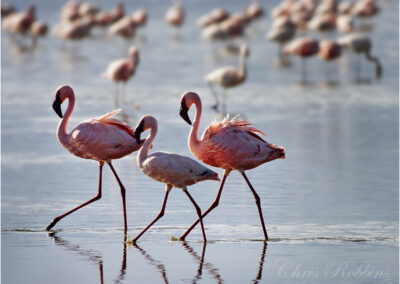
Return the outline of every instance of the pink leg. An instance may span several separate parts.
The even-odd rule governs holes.
[[[200,219],[202,219],[210,212],[216,207],[218,206],[224,184],[226,179],[229,174],[230,171],[225,170],[223,178],[221,182],[220,187],[215,200],[212,204],[203,214],[199,219],[195,221],[192,225],[180,238],[181,241],[184,241],[186,237],[197,224],[199,223]]]
[[[127,224],[126,207],[126,202],[125,197],[126,191],[116,172],[111,163],[112,162],[107,162],[111,169],[120,187],[121,194],[122,198],[123,207],[124,221],[124,233],[125,237],[127,233]]]
[[[168,196],[170,191],[172,188],[172,186],[168,185],[167,185],[164,199],[162,207],[159,213],[155,219],[138,235],[137,235],[133,241],[134,245],[140,237],[156,222],[162,217],[163,217],[165,210],[166,205]]]
[[[260,218],[264,235],[265,236],[265,240],[268,240],[268,236],[265,227],[263,216],[261,208],[260,199],[258,195],[251,184],[246,175],[244,171],[240,171],[246,181],[252,192],[255,198],[256,205],[257,205]]]
[[[86,202],[71,210],[53,219],[53,221],[47,226],[46,230],[50,230],[56,225],[58,221],[79,209],[95,201],[100,199],[102,194],[101,195],[102,181],[102,169],[104,164],[103,163],[99,163],[99,176],[98,193],[95,197]]]
[[[207,242],[204,228],[202,220],[201,210],[195,201],[191,196],[187,190],[187,189],[182,190],[184,191],[192,203],[195,207],[198,215],[201,227],[203,236],[203,240],[205,244]]]

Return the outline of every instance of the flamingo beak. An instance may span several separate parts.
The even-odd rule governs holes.
[[[61,101],[60,96],[57,92],[57,95],[56,95],[54,100],[52,106],[57,115],[61,118],[63,118],[62,109],[61,111],[61,106],[62,102]]]
[[[144,121],[141,121],[141,122],[136,128],[134,132],[134,137],[136,140],[139,146],[141,143],[140,134],[141,136],[141,134],[144,130]]]
[[[185,100],[184,98],[181,102],[180,112],[180,116],[190,125],[191,125],[191,121],[188,115],[188,109],[185,102]]]

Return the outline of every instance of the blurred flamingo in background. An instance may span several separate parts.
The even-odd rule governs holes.
[[[102,171],[104,163],[107,163],[111,169],[120,187],[123,205],[124,223],[124,233],[127,234],[127,222],[125,198],[125,189],[111,163],[112,160],[121,158],[139,149],[143,141],[138,143],[134,136],[132,128],[123,122],[110,117],[119,112],[117,110],[99,117],[83,121],[74,127],[70,133],[67,133],[67,124],[74,108],[75,102],[75,94],[71,87],[64,85],[57,89],[53,105],[54,110],[61,119],[57,131],[57,136],[60,143],[71,153],[81,158],[98,161],[99,165],[99,174],[98,193],[95,197],[73,209],[53,219],[46,229],[49,230],[63,218],[77,210],[101,198],[102,182]],[[61,104],[68,98],[68,106],[64,116],[61,109]]]
[[[151,116],[143,116],[140,120],[134,132],[135,137],[140,144],[140,134],[150,128],[150,134],[144,143],[137,156],[137,163],[142,172],[154,179],[158,181],[166,184],[166,191],[161,211],[153,221],[139,234],[133,240],[133,244],[158,220],[164,215],[167,200],[169,193],[174,186],[183,190],[193,204],[200,220],[204,243],[206,241],[206,237],[201,217],[201,211],[199,207],[187,190],[187,186],[192,185],[200,181],[207,180],[215,180],[219,181],[218,174],[200,164],[191,158],[172,153],[164,152],[155,152],[149,155],[148,152],[156,136],[158,128],[157,120]]]
[[[289,43],[285,46],[283,50],[284,54],[295,55],[299,56],[301,59],[301,80],[302,84],[307,82],[306,75],[305,62],[305,58],[308,58],[317,54],[319,50],[319,45],[317,40],[311,38],[305,37],[301,37],[303,38],[298,38]]]
[[[123,84],[123,89],[122,91],[123,95],[122,99],[124,99],[125,93],[126,84],[129,79],[135,74],[136,68],[139,62],[139,50],[135,46],[131,46],[129,50],[129,59],[118,59],[110,62],[106,70],[102,75],[102,77],[114,82],[115,82],[116,86],[115,102],[115,106],[118,107],[119,105],[119,93],[118,86],[121,81]]]
[[[175,27],[179,27],[183,24],[184,18],[184,11],[182,6],[179,0],[176,0],[173,6],[172,6],[168,9],[165,17],[165,21],[170,25]]]
[[[187,112],[193,104],[196,106],[196,112],[188,142],[190,150],[197,158],[206,164],[224,169],[224,175],[216,199],[209,208],[179,239],[184,240],[197,223],[219,204],[219,201],[226,178],[232,170],[236,170],[240,172],[247,183],[254,196],[258,211],[265,239],[267,240],[268,236],[265,227],[261,207],[260,199],[247,177],[245,171],[256,167],[264,163],[280,158],[285,159],[285,148],[271,144],[262,139],[258,134],[263,134],[249,123],[235,118],[229,120],[227,116],[223,121],[211,123],[205,130],[200,141],[198,134],[202,109],[202,105],[199,95],[193,92],[187,92],[182,96],[181,101],[180,115],[188,124],[192,124]]]
[[[229,88],[234,87],[241,84],[245,81],[247,72],[246,71],[246,64],[245,57],[249,55],[249,51],[247,45],[243,44],[240,49],[239,69],[234,67],[225,67],[219,68],[206,75],[204,79],[208,84],[212,93],[215,98],[215,104],[213,107],[217,109],[219,105],[219,101],[217,93],[213,90],[212,84],[218,84],[224,89],[223,95],[224,97],[225,89]]]
[[[335,41],[329,40],[324,40],[319,43],[319,54],[318,52],[319,57],[327,62],[335,60],[341,56],[341,46],[337,43]],[[326,71],[326,76],[327,82],[330,82],[330,77],[329,73],[328,64],[326,67],[327,73]]]
[[[367,61],[373,62],[375,65],[375,75],[378,80],[382,74],[382,69],[380,61],[377,57],[371,55],[372,42],[367,36],[359,33],[352,33],[341,37],[337,40],[338,44],[345,48],[349,49],[359,55],[364,54]],[[358,59],[356,67],[356,76],[359,80],[360,70],[360,63]]]

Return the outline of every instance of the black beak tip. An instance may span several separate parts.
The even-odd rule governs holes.
[[[59,95],[56,95],[55,99],[54,100],[52,105],[53,109],[60,118],[63,118],[63,116],[61,108],[61,100]]]
[[[136,128],[134,131],[134,138],[135,138],[138,145],[140,145],[142,141],[141,142],[140,136],[141,134],[144,130],[144,121],[142,121]]]
[[[180,116],[190,125],[192,124],[190,119],[188,115],[188,109],[184,100],[182,100],[181,105],[180,112]]]

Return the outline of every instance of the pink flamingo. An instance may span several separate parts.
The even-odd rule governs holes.
[[[250,21],[255,20],[263,16],[264,15],[264,11],[262,7],[260,5],[258,0],[255,0],[254,3],[253,3],[247,7],[246,8],[244,12],[246,19]]]
[[[216,199],[209,208],[179,239],[184,240],[197,223],[218,205],[219,201],[226,178],[232,170],[236,170],[240,172],[244,178],[253,194],[257,205],[263,231],[266,241],[268,237],[265,227],[260,203],[260,199],[247,177],[245,171],[256,167],[264,163],[280,158],[285,158],[285,151],[283,147],[277,146],[269,143],[262,139],[258,134],[264,134],[255,128],[250,126],[250,123],[236,119],[229,120],[228,117],[221,121],[210,124],[205,130],[201,139],[198,138],[198,134],[202,109],[202,105],[199,95],[193,92],[186,92],[181,99],[181,104],[180,115],[187,123],[192,124],[187,112],[193,104],[196,106],[196,113],[188,142],[190,150],[197,158],[206,164],[224,169],[224,174]]]
[[[306,82],[306,75],[305,64],[304,59],[313,56],[317,54],[319,50],[319,45],[318,41],[311,38],[306,37],[302,37],[294,40],[287,45],[283,50],[284,54],[295,55],[299,56],[302,60],[301,59],[302,73],[301,72],[302,77],[301,82],[304,83]]]
[[[136,26],[141,27],[139,26],[144,26],[146,23],[148,18],[148,14],[146,10],[144,9],[139,9],[133,13],[131,17],[134,22]]]
[[[219,23],[223,21],[229,17],[229,13],[223,8],[215,8],[210,12],[200,17],[197,21],[197,25],[202,28],[204,28],[211,25]]]
[[[181,26],[183,24],[184,16],[184,11],[180,1],[176,1],[175,4],[168,9],[165,17],[165,21],[172,26],[177,27]]]
[[[129,50],[129,59],[118,59],[111,62],[108,66],[106,70],[101,76],[116,83],[116,91],[115,104],[118,108],[118,86],[119,82],[123,83],[124,88],[123,95],[125,92],[125,86],[127,81],[135,74],[136,68],[139,62],[139,51],[135,46],[131,46]]]
[[[33,6],[29,6],[27,10],[25,12],[19,13],[12,13],[5,18],[3,22],[3,25],[4,29],[11,33],[16,34],[26,34],[30,29],[32,24],[35,20],[35,7]]]
[[[208,84],[211,90],[211,91],[215,98],[216,103],[213,107],[218,109],[219,102],[218,97],[212,87],[212,84],[219,84],[225,91],[225,89],[237,86],[241,84],[245,81],[247,72],[246,67],[245,57],[249,56],[249,51],[247,45],[243,44],[240,49],[240,56],[239,69],[230,66],[226,67],[222,67],[215,70],[206,75],[204,79]]]
[[[57,89],[53,105],[54,110],[61,119],[57,131],[57,136],[60,143],[71,153],[81,158],[98,161],[99,165],[99,173],[98,194],[88,201],[65,213],[53,219],[46,229],[49,230],[63,218],[77,210],[101,198],[102,180],[102,171],[104,163],[107,163],[111,169],[120,187],[123,205],[124,223],[124,231],[126,236],[127,228],[127,224],[125,198],[125,189],[111,163],[112,160],[121,158],[137,150],[141,147],[143,141],[138,143],[134,136],[132,128],[124,122],[111,118],[112,115],[116,114],[119,110],[108,113],[100,117],[87,120],[80,123],[68,134],[66,130],[68,121],[73,111],[75,102],[75,95],[71,87],[64,85]],[[68,106],[64,116],[61,109],[61,104],[68,98]]]
[[[319,43],[319,54],[318,52],[319,57],[327,62],[335,60],[341,56],[341,46],[337,43],[335,41],[329,40],[324,40]],[[327,82],[330,82],[328,64],[327,67],[327,72],[326,74],[327,78]]]
[[[200,181],[207,180],[219,180],[217,173],[205,167],[194,160],[188,157],[166,152],[156,152],[149,155],[148,152],[156,136],[158,127],[156,118],[150,116],[143,116],[140,120],[134,132],[135,137],[140,143],[140,134],[150,128],[150,134],[144,143],[137,156],[137,163],[142,172],[154,179],[158,181],[166,184],[166,191],[161,211],[157,216],[141,233],[137,235],[133,241],[134,243],[159,219],[164,215],[168,194],[174,186],[183,190],[195,207],[200,221],[204,242],[206,242],[206,238],[202,221],[200,208],[191,196],[187,190],[187,186],[192,185]]]

